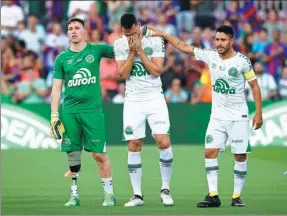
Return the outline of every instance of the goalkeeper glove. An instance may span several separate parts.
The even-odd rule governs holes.
[[[61,139],[61,134],[65,132],[64,126],[63,125],[59,119],[59,113],[57,112],[55,112],[51,114],[51,118],[50,133],[51,137],[52,137],[57,140],[60,139]]]

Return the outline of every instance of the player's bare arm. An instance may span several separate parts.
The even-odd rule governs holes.
[[[255,127],[255,130],[259,129],[262,125],[263,124],[262,111],[262,100],[260,88],[258,83],[257,79],[248,82],[251,88],[255,104],[256,108],[256,113],[253,119],[253,127]]]
[[[138,56],[141,60],[148,72],[154,76],[155,77],[159,77],[161,74],[163,68],[164,58],[160,57],[154,57],[150,60],[145,53],[142,48],[141,43],[141,36],[134,36],[134,40],[136,45],[136,51]]]
[[[51,95],[51,112],[53,113],[58,112],[59,105],[61,97],[62,91],[63,80],[61,79],[53,79],[53,83]]]
[[[181,40],[177,37],[169,35],[163,32],[152,26],[148,26],[148,29],[151,30],[151,36],[158,36],[162,37],[170,43],[177,49],[182,52],[190,55],[194,55],[194,47]]]
[[[135,55],[134,53],[130,53],[127,60],[122,60],[116,61],[117,65],[117,67],[120,78],[125,79],[127,79],[131,71],[133,64],[134,55]]]

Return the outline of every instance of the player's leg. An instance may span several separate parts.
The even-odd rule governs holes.
[[[234,189],[232,197],[232,201],[231,205],[234,206],[243,207],[246,205],[242,202],[241,198],[241,194],[245,183],[247,171],[247,160],[246,162],[247,157],[246,153],[251,151],[249,144],[248,135],[249,137],[249,122],[247,121],[239,121],[237,122],[230,122],[230,124],[228,127],[228,133],[231,150],[234,155],[235,160],[234,171]]]
[[[77,179],[78,175],[77,175],[80,170],[81,166],[81,164],[82,138],[81,140],[82,134],[81,129],[79,123],[77,122],[75,114],[65,114],[63,115],[62,116],[62,121],[65,128],[65,132],[63,136],[61,147],[61,151],[66,152],[67,152],[68,161],[71,173],[72,173],[72,180],[71,193],[70,200],[64,205],[73,207],[81,205],[80,204],[79,196],[78,194]]]
[[[149,107],[149,113],[147,119],[159,149],[159,163],[162,181],[161,192],[161,200],[164,205],[173,205],[174,202],[171,196],[170,189],[170,183],[172,171],[173,155],[172,148],[170,142],[170,135],[169,137],[170,130],[170,126],[168,109],[164,97],[156,100],[149,101],[146,106]]]
[[[141,185],[142,179],[142,169],[141,158],[142,140],[145,136],[146,118],[142,104],[142,102],[124,102],[123,123],[123,129],[124,127],[123,136],[123,140],[128,142],[128,168],[130,179],[132,185],[133,191],[133,195],[130,199],[125,205],[126,207],[130,207],[143,205],[143,198]]]
[[[227,134],[225,130],[225,125],[219,120],[211,118],[208,126],[205,138],[205,167],[208,186],[209,190],[208,194],[203,201],[198,203],[197,207],[203,208],[208,207],[219,207],[221,204],[218,194],[218,181],[219,171],[218,158],[217,160],[219,149],[224,149],[227,141]]]
[[[92,152],[92,155],[96,162],[98,166],[99,170],[99,175],[101,179],[103,185],[104,193],[104,197],[103,206],[114,206],[116,201],[114,195],[112,179],[112,171],[110,162],[108,156],[106,152],[106,142],[105,121],[104,114],[101,110],[94,112],[82,113],[79,115],[81,124],[83,129],[84,139],[84,150],[89,151],[87,152]]]

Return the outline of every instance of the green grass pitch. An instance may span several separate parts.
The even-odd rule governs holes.
[[[248,165],[248,175],[242,198],[246,204],[247,208],[235,208],[230,206],[233,189],[233,170],[234,160],[229,148],[225,153],[221,153],[219,157],[220,174],[219,181],[219,193],[222,203],[221,208],[211,209],[196,209],[196,203],[204,198],[207,192],[207,187],[204,168],[203,145],[194,146],[182,145],[173,145],[174,157],[173,175],[171,185],[172,193],[175,203],[174,207],[165,207],[160,203],[159,195],[161,182],[158,161],[158,152],[155,145],[145,145],[142,152],[143,175],[143,181],[142,185],[145,202],[143,207],[129,208],[122,206],[131,197],[132,192],[127,169],[127,146],[110,146],[108,150],[113,169],[113,176],[114,190],[117,197],[117,206],[108,208],[101,206],[103,195],[103,191],[96,164],[89,153],[83,153],[83,165],[78,184],[81,203],[79,208],[67,208],[62,205],[67,201],[70,191],[71,180],[62,176],[68,168],[66,154],[53,150],[8,150],[2,151],[2,214],[27,215],[39,214],[43,215],[64,214],[68,215],[97,214],[119,214],[123,215],[134,214],[160,214],[164,215],[173,214],[235,214],[239,215],[246,214],[287,214],[287,176],[282,175],[287,168],[287,147],[261,147],[253,148],[253,153],[249,154]]]

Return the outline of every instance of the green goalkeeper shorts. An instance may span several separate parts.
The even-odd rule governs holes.
[[[100,110],[96,112],[72,113],[66,114],[62,114],[61,119],[65,129],[63,136],[61,147],[61,151],[65,152],[87,150],[85,151],[100,153],[106,153],[106,147],[105,120],[104,113]]]

